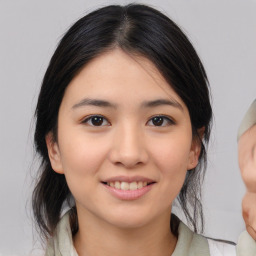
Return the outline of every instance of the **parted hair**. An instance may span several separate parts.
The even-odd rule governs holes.
[[[209,140],[211,125],[212,113],[208,81],[206,73],[199,57],[186,35],[182,31],[173,21],[157,9],[141,4],[130,4],[125,6],[113,5],[100,8],[84,16],[71,26],[60,41],[51,59],[43,79],[35,112],[36,121],[34,139],[35,149],[39,156],[41,162],[32,197],[32,204],[35,220],[44,239],[53,235],[62,212],[63,205],[68,204],[73,208],[71,220],[73,234],[77,231],[77,212],[72,202],[72,196],[64,176],[53,171],[48,155],[45,138],[49,131],[53,133],[54,140],[57,140],[58,125],[57,121],[59,109],[63,96],[68,85],[81,69],[87,65],[91,60],[107,51],[118,48],[129,54],[142,56],[152,61],[162,75],[187,106],[191,121],[193,137],[201,142],[201,149],[198,166],[192,170],[188,170],[183,186],[178,196],[177,200],[187,219],[196,232],[203,230],[203,213],[201,201],[201,187],[206,167],[206,147]],[[177,233],[177,225],[170,223],[171,228],[173,233]],[[204,126],[204,137],[199,135],[198,130]]]

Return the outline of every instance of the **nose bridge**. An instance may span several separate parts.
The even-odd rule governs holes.
[[[112,150],[111,155],[112,153],[112,161],[123,165],[129,168],[135,166],[135,165],[144,163],[148,160],[147,151],[145,146],[143,132],[139,126],[134,123],[125,122],[117,128],[115,132]]]

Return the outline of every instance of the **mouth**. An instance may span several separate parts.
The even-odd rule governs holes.
[[[121,181],[112,181],[110,182],[101,182],[104,184],[108,186],[116,189],[125,191],[129,190],[132,191],[144,188],[145,187],[149,186],[157,182],[138,181],[129,182]]]
[[[109,193],[116,198],[122,200],[128,201],[136,200],[142,197],[151,191],[154,186],[157,182],[147,177],[141,176],[115,176],[101,181],[102,184]]]

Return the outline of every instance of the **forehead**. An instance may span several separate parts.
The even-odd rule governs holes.
[[[102,98],[112,101],[119,102],[120,104],[131,100],[134,103],[146,100],[153,100],[156,98],[162,98],[175,100],[184,106],[184,103],[167,82],[153,63],[145,57],[128,54],[119,49],[116,49],[105,53],[95,58],[86,65],[74,78],[69,85],[65,93],[63,101],[67,99],[78,100],[83,97]]]

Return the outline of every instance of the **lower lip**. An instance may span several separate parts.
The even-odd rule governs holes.
[[[155,183],[148,185],[139,189],[133,190],[123,190],[117,189],[102,183],[107,190],[108,188],[108,192],[109,190],[111,194],[119,199],[124,200],[135,200],[141,197],[151,190],[153,186]]]

